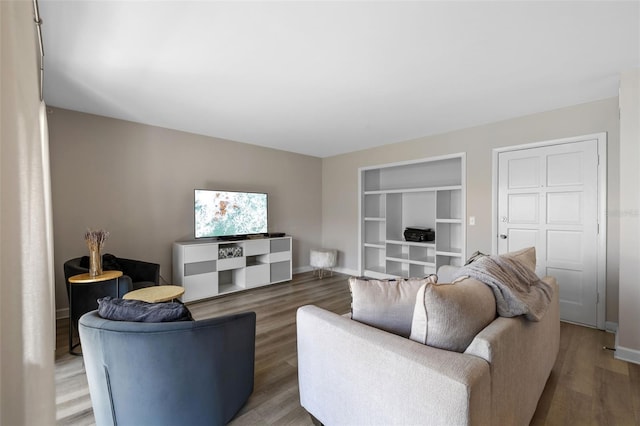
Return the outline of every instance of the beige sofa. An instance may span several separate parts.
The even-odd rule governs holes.
[[[478,333],[463,353],[434,348],[364,324],[314,306],[302,306],[297,313],[298,360],[300,399],[302,406],[313,416],[325,425],[529,425],[558,353],[560,327],[557,283],[553,277],[547,277],[543,279],[554,289],[549,309],[540,322],[529,321],[521,316],[513,318],[498,317]]]

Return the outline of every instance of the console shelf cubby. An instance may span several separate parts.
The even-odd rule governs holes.
[[[292,237],[276,238],[252,239],[231,242],[215,241],[197,241],[175,242],[173,246],[173,284],[184,286],[183,302],[191,302],[233,292],[290,280],[292,276]]]
[[[465,153],[359,168],[360,216],[359,267],[361,275],[376,278],[407,277],[426,276],[437,271],[438,267],[444,265],[460,265],[465,257],[464,248],[466,246],[464,220],[466,216],[465,205]],[[425,242],[404,241],[404,230],[408,227],[432,228],[435,232],[435,241]]]

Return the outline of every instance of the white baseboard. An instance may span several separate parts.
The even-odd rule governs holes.
[[[612,333],[616,333],[618,329],[618,323],[616,322],[605,321],[605,331]]]
[[[614,357],[617,359],[637,364],[640,364],[640,350],[628,348],[623,347],[618,344],[618,337],[616,334],[615,350]]]
[[[298,267],[293,269],[292,272],[294,274],[298,274],[312,271],[312,267],[310,266],[301,266],[303,267]]]
[[[62,308],[56,310],[56,319],[60,319],[69,318],[69,308]]]
[[[347,268],[334,268],[334,271],[343,274],[353,276],[358,276],[360,275],[358,271]]]

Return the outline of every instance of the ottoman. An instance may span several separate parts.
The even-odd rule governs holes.
[[[337,256],[337,250],[331,249],[311,249],[310,254],[310,265],[312,266],[315,276],[316,270],[320,278],[322,278],[327,270],[329,271],[330,275],[332,275],[332,268],[336,266]]]

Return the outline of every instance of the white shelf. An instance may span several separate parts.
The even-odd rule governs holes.
[[[361,274],[376,277],[384,276],[397,277],[425,276],[436,271],[439,266],[449,264],[459,264],[464,255],[464,250],[450,247],[466,247],[465,173],[466,158],[464,153],[361,168],[359,182],[361,226],[359,249]],[[425,242],[404,241],[403,234],[407,227],[432,228],[435,232],[435,241]]]
[[[291,237],[280,238],[250,239],[232,242],[218,241],[199,241],[177,242],[173,243],[173,284],[182,286],[186,289],[182,298],[185,303],[229,293],[289,280],[292,278]],[[237,255],[226,258],[225,248],[241,249]]]
[[[424,192],[447,191],[458,190],[462,189],[462,185],[455,185],[453,186],[424,187],[412,188],[398,189],[378,190],[368,191],[364,192],[364,195],[371,195],[394,194]]]
[[[401,240],[387,240],[386,243],[389,244],[393,244],[409,246],[422,247],[429,247],[434,248],[436,247],[435,243],[429,242],[417,242]]]
[[[408,263],[409,259],[408,255],[406,256],[399,256],[401,257],[395,256],[387,256],[386,259],[388,261],[394,261],[404,263]]]
[[[245,289],[241,287],[230,283],[227,283],[219,285],[219,290],[218,294],[223,294],[235,292],[240,291]]]
[[[400,263],[413,264],[417,265],[430,266],[435,266],[436,264],[435,259],[433,262],[414,260],[412,260],[408,258],[403,258],[387,257],[386,260],[388,261],[392,261]]]
[[[374,243],[364,243],[364,247],[368,247],[375,248],[385,249],[385,242],[376,242]]]
[[[438,256],[442,256],[461,257],[462,255],[462,250],[458,248],[444,248],[436,251],[436,255]]]

